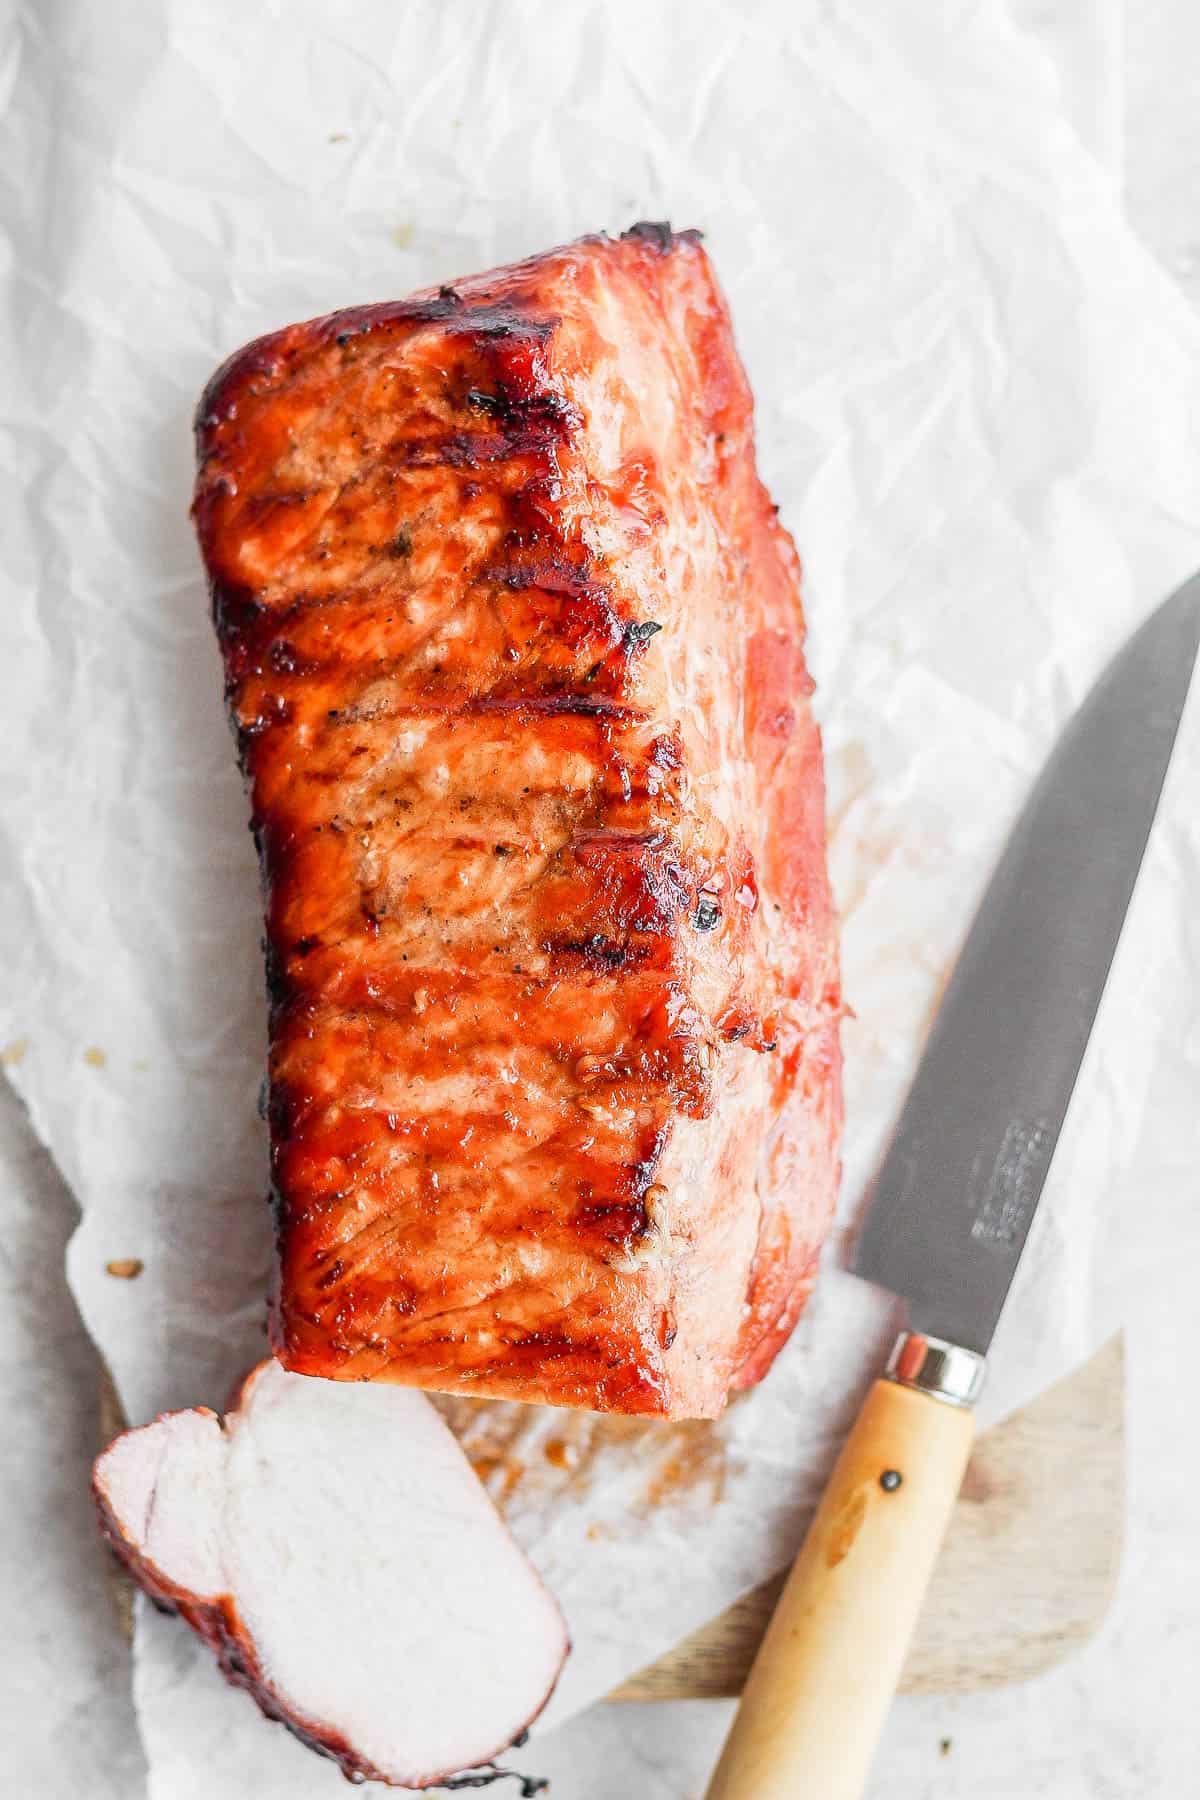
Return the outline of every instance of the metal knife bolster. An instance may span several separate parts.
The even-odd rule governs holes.
[[[983,1355],[947,1340],[905,1329],[897,1337],[885,1370],[886,1378],[900,1385],[918,1390],[946,1403],[965,1408],[972,1408],[982,1392],[988,1363]]]

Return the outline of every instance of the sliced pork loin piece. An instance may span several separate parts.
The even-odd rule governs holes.
[[[340,1764],[347,1776],[415,1789],[485,1763],[518,1739],[549,1697],[569,1647],[560,1610],[504,1526],[450,1432],[423,1396],[388,1387],[342,1386],[288,1373],[271,1360],[253,1371],[224,1421],[205,1407],[167,1415],[117,1438],[96,1462],[93,1486],[104,1532],[149,1596],[178,1611],[211,1646],[228,1680],[249,1690],[263,1711]]]
[[[600,236],[394,304],[367,306],[283,330],[238,353],[214,378],[199,411],[196,513],[265,878],[271,1023],[270,1114],[280,1262],[273,1342],[288,1367],[311,1374],[671,1417],[709,1416],[767,1369],[802,1307],[834,1206],[840,1116],[838,963],[825,860],[821,745],[810,705],[797,555],[755,471],[752,400],[714,273],[696,234],[643,225],[616,242]]]

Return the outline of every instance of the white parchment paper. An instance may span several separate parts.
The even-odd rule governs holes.
[[[254,1105],[265,1050],[257,882],[187,510],[191,408],[212,365],[251,334],[343,304],[381,299],[641,215],[705,227],[758,398],[762,466],[804,555],[829,776],[833,872],[845,923],[848,1115],[844,1228],[850,1226],[986,873],[1037,766],[1103,660],[1161,594],[1200,560],[1200,332],[1182,303],[1124,230],[1110,186],[1063,125],[1049,73],[992,5],[902,0],[889,4],[491,4],[162,0],[111,8],[26,1],[0,61],[0,211],[4,220],[0,461],[14,503],[4,536],[0,679],[8,768],[0,792],[0,1044],[11,1076],[85,1212],[69,1255],[72,1285],[133,1417],[221,1396],[263,1345],[265,1143]],[[769,1383],[729,1414],[716,1475],[646,1503],[646,1465],[624,1454],[566,1505],[533,1482],[513,1521],[567,1608],[577,1649],[550,1716],[561,1721],[781,1563],[890,1321],[883,1301],[838,1271],[840,1233],[816,1299]],[[1161,1042],[1162,997],[1200,979],[1186,925],[1200,867],[1200,826],[1192,815],[1200,737],[1193,707],[1108,996],[995,1359],[992,1415],[1019,1403],[1094,1347],[1118,1321],[1129,1284],[1153,1282],[1138,1171],[1148,1145],[1182,1132],[1194,1108],[1200,1038]],[[140,1620],[136,1694],[156,1800],[339,1793],[340,1780],[223,1688],[189,1635],[157,1619]],[[109,1278],[107,1261],[143,1259],[138,1281]]]

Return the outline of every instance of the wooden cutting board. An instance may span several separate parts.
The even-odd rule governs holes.
[[[1117,1336],[1086,1365],[1018,1414],[984,1434],[976,1448],[901,1684],[907,1692],[966,1692],[1028,1678],[1051,1667],[1094,1634],[1109,1607],[1121,1558],[1125,1497],[1123,1340]],[[630,1701],[731,1696],[739,1692],[782,1581],[782,1575],[768,1581],[618,1689],[611,1698]],[[101,1441],[107,1443],[124,1425],[113,1386],[106,1377],[101,1391]],[[118,1603],[127,1632],[132,1630],[130,1583],[118,1574]]]
[[[977,1444],[902,1680],[902,1692],[968,1692],[1029,1678],[1052,1667],[1093,1635],[1108,1611],[1120,1567],[1125,1509],[1124,1357],[1119,1335],[1086,1364],[1021,1412],[985,1433]],[[616,1691],[615,1700],[649,1700],[733,1696],[739,1692],[783,1581],[782,1573],[747,1596]]]

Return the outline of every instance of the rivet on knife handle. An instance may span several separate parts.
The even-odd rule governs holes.
[[[840,1456],[751,1670],[738,1714],[707,1794],[713,1800],[859,1800],[975,1438],[969,1395],[981,1382],[983,1358],[958,1347],[904,1333],[888,1367],[909,1368],[914,1384],[897,1372],[875,1381]],[[943,1395],[922,1384],[944,1379],[950,1390]]]

